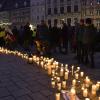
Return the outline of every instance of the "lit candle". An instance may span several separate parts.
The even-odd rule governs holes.
[[[52,71],[51,66],[49,66],[48,69],[48,75],[51,75]]]
[[[60,93],[56,93],[56,100],[60,100]]]
[[[100,86],[97,82],[96,87],[97,92],[98,91],[100,87]]]
[[[80,67],[77,67],[77,70],[80,71]]]
[[[75,75],[76,80],[77,79],[79,78],[79,74],[77,72]]]
[[[74,70],[74,66],[72,66],[72,75],[73,77]]]
[[[71,88],[71,92],[70,90],[71,95],[76,95],[76,90],[73,88]]]
[[[83,91],[83,97],[87,97],[88,95],[88,91],[89,90],[85,89]]]
[[[60,82],[60,77],[57,77],[57,82]]]
[[[52,70],[52,76],[55,76],[55,70]]]
[[[30,56],[29,59],[29,63],[32,64],[33,60]]]
[[[62,88],[65,89],[66,87],[66,81],[62,81]]]
[[[90,84],[90,80],[87,76],[85,80],[86,86],[87,87],[89,87]]]
[[[90,98],[85,98],[85,100],[90,100]]]
[[[67,80],[68,78],[68,72],[65,72],[64,79]]]
[[[84,72],[80,72],[80,76],[83,77],[84,76]]]
[[[57,86],[58,90],[61,90],[61,83],[57,83]]]
[[[41,63],[42,69],[44,65],[44,64],[43,60]]]
[[[74,80],[76,79],[72,80],[72,85],[75,86],[76,84],[76,80]]]
[[[92,95],[95,96],[96,95],[96,91],[92,90]]]
[[[96,91],[96,85],[94,83],[92,86],[92,91]]]
[[[53,88],[55,88],[55,82],[54,79],[51,83]]]
[[[98,97],[99,99],[100,100],[100,97]]]
[[[64,69],[62,67],[60,70],[60,76],[63,76],[64,72]]]

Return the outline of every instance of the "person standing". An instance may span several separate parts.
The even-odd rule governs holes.
[[[79,24],[78,30],[76,34],[76,39],[77,43],[75,44],[77,44],[77,48],[76,52],[78,61],[79,63],[83,62],[83,46],[82,39],[84,32],[85,25],[84,24],[84,20],[82,18],[80,21],[80,26]]]
[[[67,24],[63,21],[62,20],[62,25],[63,25],[61,30],[62,36],[63,47],[64,51],[61,51],[65,54],[69,53],[68,52],[68,29]]]
[[[87,18],[85,24],[86,22],[85,30],[84,31],[83,38],[84,52],[84,60],[85,64],[89,64],[91,68],[94,68],[95,67],[94,60],[94,54],[95,40],[96,28],[94,26],[92,22],[92,19],[91,18]]]

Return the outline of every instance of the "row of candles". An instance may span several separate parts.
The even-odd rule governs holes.
[[[29,54],[25,54],[18,51],[11,51],[7,49],[0,47],[0,52],[7,54],[11,54],[19,56],[28,61],[28,63],[32,64],[35,63],[46,71],[51,78],[51,82],[52,88],[56,90],[55,99],[57,100],[61,100],[61,95],[67,91],[70,91],[68,92],[70,99],[71,100],[77,100],[75,99],[78,94],[79,91],[79,94],[83,94],[81,95],[82,99],[80,100],[100,100],[100,93],[99,95],[100,89],[100,84],[99,80],[96,84],[94,84],[87,75],[86,77],[84,72],[81,72],[80,67],[70,66],[68,64],[64,65],[65,64],[60,64],[60,63],[54,60],[54,58],[51,58],[51,59],[41,56],[43,57],[38,57],[34,55],[30,56],[27,55]],[[94,99],[95,98],[97,99]]]

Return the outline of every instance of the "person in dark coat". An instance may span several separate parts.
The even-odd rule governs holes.
[[[84,32],[85,27],[84,22],[84,20],[82,18],[80,21],[80,26],[79,24],[78,30],[76,34],[77,48],[76,52],[77,54],[77,58],[79,63],[83,62],[83,45],[82,40]]]
[[[63,51],[61,51],[65,54],[67,54],[68,50],[68,29],[67,25],[63,20],[62,22],[62,26],[63,24],[61,31],[62,37],[63,47]]]
[[[92,22],[92,19],[91,18],[87,18],[86,20],[86,24],[83,36],[83,40],[84,50],[84,60],[85,64],[89,64],[91,68],[94,68],[95,67],[94,60],[94,54],[95,40],[96,28],[94,26]]]
[[[32,31],[31,33],[30,24],[28,22],[24,27],[24,45],[25,49],[27,49],[28,50],[30,45],[31,45]]]

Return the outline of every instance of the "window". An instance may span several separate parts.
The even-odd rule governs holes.
[[[51,8],[48,8],[48,15],[51,15]]]
[[[60,0],[60,3],[64,3],[64,0]]]
[[[37,16],[37,20],[39,20],[39,16]]]
[[[64,14],[64,7],[60,7],[60,13],[63,14]]]
[[[56,19],[54,19],[54,23],[58,23],[58,20]]]
[[[51,25],[51,20],[49,18],[48,23],[48,25]]]
[[[70,13],[71,13],[71,6],[67,6],[67,12]]]
[[[74,8],[74,12],[78,12],[78,5],[75,5]]]
[[[56,4],[57,2],[57,0],[53,0],[53,3]],[[49,1],[50,0],[48,0],[48,1]]]
[[[58,12],[57,8],[54,8],[54,14],[57,14]]]

